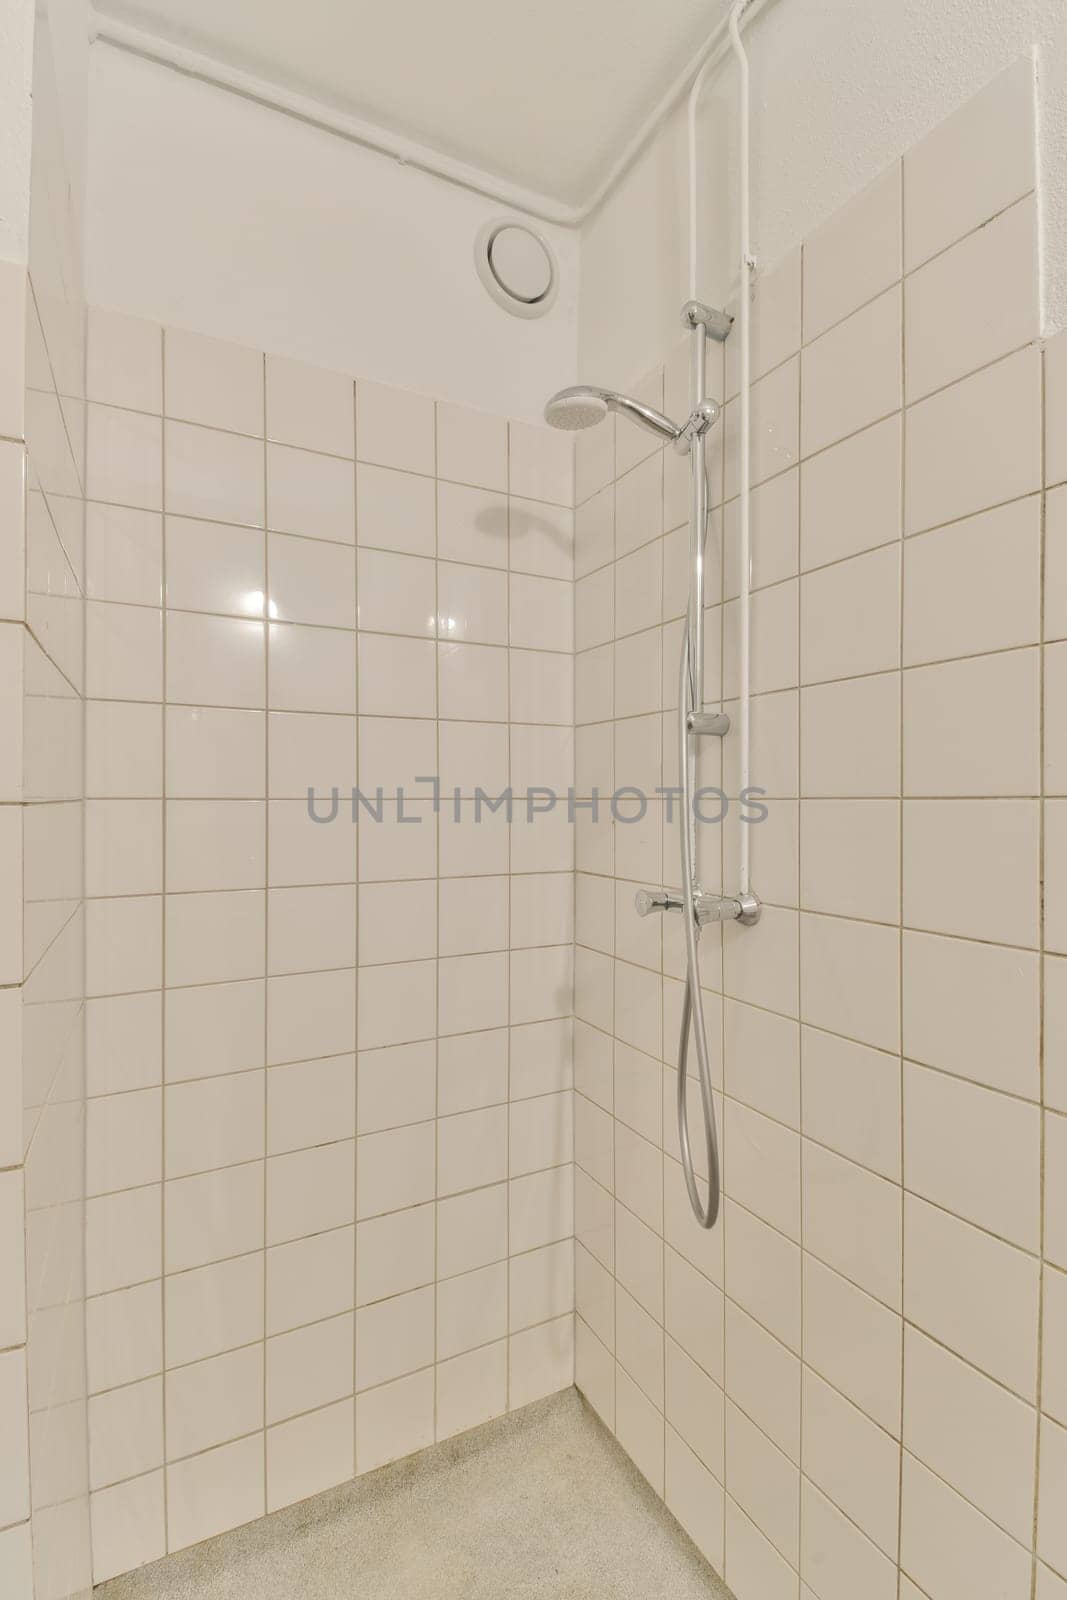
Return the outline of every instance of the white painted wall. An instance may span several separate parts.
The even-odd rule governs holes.
[[[38,0],[38,13],[47,12],[53,69],[56,86],[60,132],[63,143],[64,168],[73,210],[72,224],[80,240],[83,228],[87,149],[88,101],[89,0]]]
[[[21,264],[26,262],[28,250],[31,132],[31,101],[34,0],[0,0],[0,259]]]
[[[100,44],[92,50],[88,292],[92,300],[497,411],[536,417],[546,394],[578,373],[596,381],[622,383],[658,361],[677,331],[677,312],[685,296],[685,118],[676,112],[582,233],[580,306],[577,237],[564,229],[548,229],[564,271],[559,303],[546,320],[523,324],[492,305],[474,276],[470,258],[478,226],[499,207],[272,111]],[[1067,328],[1067,4],[1062,0],[772,0],[746,34],[752,62],[754,241],[761,262],[775,260],[1007,65],[1036,49],[1039,80],[1045,330]],[[736,262],[735,70],[727,61],[709,87],[700,120],[705,172],[700,293],[712,300],[727,298]]]
[[[482,222],[501,213],[498,205],[239,97],[99,43],[90,52],[90,165],[87,243],[88,299],[97,303],[516,417],[538,417],[546,394],[574,378],[577,342],[578,240],[573,231],[546,229],[561,262],[561,291],[546,318],[528,322],[511,317],[489,299],[474,273],[473,244]]]
[[[751,62],[754,251],[769,265],[1009,64],[1037,49],[1045,332],[1067,328],[1067,6],[1063,0],[807,0],[773,0],[745,34]],[[657,363],[677,330],[677,313],[686,296],[685,120],[677,113],[583,231],[579,369],[582,378],[605,383],[623,383]],[[709,87],[700,132],[705,167],[701,294],[708,299],[725,299],[736,273],[735,66],[727,60]]]
[[[24,265],[28,261],[30,224],[32,100],[36,10],[38,23],[47,23],[50,61],[56,85],[58,135],[62,142],[65,188],[76,218],[80,220],[84,190],[87,108],[87,0],[37,0],[0,0],[0,259]]]

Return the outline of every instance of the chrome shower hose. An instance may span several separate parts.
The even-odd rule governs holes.
[[[694,708],[694,684],[690,664],[689,630],[687,626],[682,646],[679,688],[679,759],[682,812],[680,821],[682,889],[686,955],[686,981],[679,1040],[677,1074],[677,1112],[681,1159],[691,1206],[698,1221],[705,1230],[713,1227],[719,1214],[721,1191],[719,1152],[702,992],[699,979],[699,929],[695,902],[696,886],[693,740],[689,728],[688,716]],[[702,1105],[708,1178],[707,1200],[702,1199],[694,1167],[689,1130],[687,1092],[687,1068],[691,1030],[695,1041],[698,1079]]]

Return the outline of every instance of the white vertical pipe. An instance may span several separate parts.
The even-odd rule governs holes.
[[[741,16],[758,0],[737,0],[728,17],[729,42],[739,68],[739,105],[740,267],[739,282],[740,304],[737,329],[740,351],[740,506],[740,587],[739,794],[745,793],[751,784],[750,685],[750,563],[751,351],[750,326],[750,290],[754,264],[751,252],[749,60],[740,39]],[[696,126],[698,103],[705,80],[720,58],[717,51],[703,65],[692,84],[687,109],[689,171],[689,299],[698,299],[698,265],[699,175]],[[741,825],[738,893],[750,892],[750,840],[747,825]]]
[[[749,62],[741,41],[739,23],[747,0],[738,0],[729,16],[729,34],[739,71],[740,295],[738,330],[740,345],[740,443],[739,458],[740,484],[740,581],[739,794],[744,796],[750,785],[750,498],[751,414],[750,395],[751,373],[750,317],[751,278],[754,264],[751,252],[750,217]],[[750,892],[750,846],[748,825],[741,821],[740,836],[739,894]]]
[[[698,72],[693,82],[688,99],[687,112],[688,156],[688,207],[689,211],[688,242],[688,300],[697,300],[698,261],[698,166],[696,125],[698,104],[703,86],[709,72],[719,59],[717,55],[708,60]],[[698,404],[704,395],[693,396],[693,404]]]
[[[690,588],[687,613],[688,643],[692,689],[692,710],[697,714],[704,710],[704,582],[708,504],[706,476],[706,441],[701,434],[690,442],[690,543],[689,560]],[[706,358],[707,336],[703,323],[694,323],[690,336],[692,407],[696,408],[706,396]]]

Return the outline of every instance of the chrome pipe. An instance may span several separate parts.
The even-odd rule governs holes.
[[[704,628],[704,572],[707,519],[707,496],[705,429],[690,433],[690,588],[687,611],[687,630],[691,642],[690,663],[693,714],[700,714],[703,708]],[[694,420],[705,399],[707,332],[703,322],[692,320],[690,337],[691,363],[691,413]]]

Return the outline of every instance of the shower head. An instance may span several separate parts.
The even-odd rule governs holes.
[[[570,431],[588,428],[602,421],[609,411],[617,411],[660,438],[673,441],[679,438],[683,430],[654,408],[632,398],[598,387],[582,385],[562,389],[549,400],[544,411],[545,420],[550,426]]]
[[[578,431],[594,426],[605,418],[608,413],[608,405],[605,396],[599,392],[588,388],[574,388],[561,391],[549,400],[545,408],[544,416],[549,425],[565,431]]]

